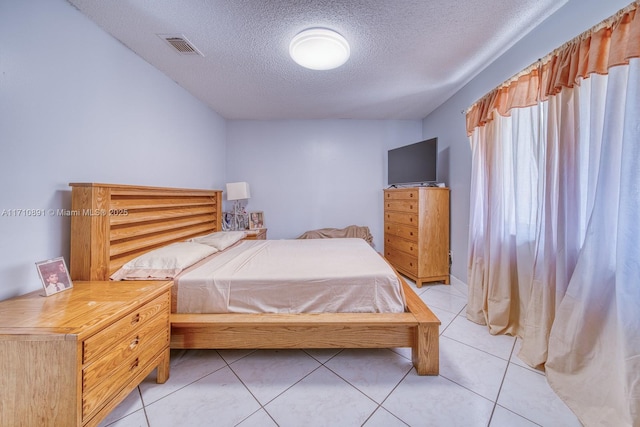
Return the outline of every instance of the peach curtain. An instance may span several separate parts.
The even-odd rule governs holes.
[[[563,87],[573,87],[580,78],[586,78],[592,74],[607,74],[611,67],[630,63],[628,59],[640,57],[640,13],[636,13],[639,2],[635,2],[611,18],[567,43],[509,80],[480,99],[467,111],[466,118],[467,134],[470,136],[474,128],[482,126],[494,119],[494,114],[509,116],[511,109],[532,106],[539,102],[548,100],[549,96],[559,93]]]
[[[640,232],[640,24],[639,1],[548,55],[478,101],[466,114],[472,152],[467,317],[478,324],[486,324],[492,334],[511,334],[523,339],[519,357],[529,365],[546,370],[549,384],[586,426],[640,426]]]

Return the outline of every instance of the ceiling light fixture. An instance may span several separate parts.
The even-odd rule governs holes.
[[[344,64],[348,59],[350,55],[350,48],[348,43],[344,37],[334,31],[323,28],[312,28],[303,31],[296,35],[292,40],[289,47],[289,53],[295,62],[304,67],[315,70],[327,70],[336,68]]]

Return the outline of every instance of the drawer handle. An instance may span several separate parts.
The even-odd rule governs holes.
[[[409,208],[411,210],[413,210],[413,205],[410,205]]]
[[[135,313],[137,314],[132,318],[131,323],[132,325],[138,323],[140,320],[140,315],[139,313]]]
[[[130,371],[131,371],[135,370],[138,366],[139,364],[139,360],[140,359],[136,358],[132,365],[130,367]]]
[[[412,236],[415,234],[412,232],[409,233],[411,237]]]
[[[131,342],[129,346],[131,350],[132,349],[135,348],[139,343],[140,341],[139,336],[136,336]]]

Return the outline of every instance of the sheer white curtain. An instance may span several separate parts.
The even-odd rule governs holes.
[[[545,95],[540,93],[547,82],[539,83],[537,101],[509,109],[506,115],[499,93],[491,99],[492,111],[486,108],[478,115],[487,118],[471,130],[472,171],[469,252],[469,290],[468,319],[487,325],[492,333],[518,335],[523,341],[519,357],[532,366],[546,369],[549,384],[586,425],[640,426],[640,60],[636,57],[606,69],[608,73],[586,75]],[[527,77],[534,81],[545,74],[541,69]]]
[[[560,301],[551,331],[546,366],[549,382],[556,391],[588,425],[640,426],[640,243],[640,104],[640,59],[631,59],[630,65],[612,68],[607,76],[597,76],[594,80],[606,80],[606,87],[592,93],[585,103],[591,101],[592,145],[598,162],[596,175],[591,176],[594,191],[588,195],[585,205],[589,206],[589,197],[593,197],[584,242],[580,247],[566,289]],[[589,91],[581,86],[577,89],[581,95]]]
[[[490,124],[475,129],[471,137],[472,149],[472,168],[469,257],[469,292],[468,317],[477,323],[487,324],[493,334],[520,334],[531,290],[530,284],[532,279],[537,228],[538,208],[538,160],[542,149],[539,137],[540,106],[514,110],[511,117],[497,116]]]

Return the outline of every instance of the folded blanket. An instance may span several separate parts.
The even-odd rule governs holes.
[[[368,227],[362,226],[351,225],[342,229],[332,228],[326,228],[308,231],[299,236],[298,239],[308,239],[331,238],[361,238],[368,242],[371,246],[373,243],[373,238]]]

